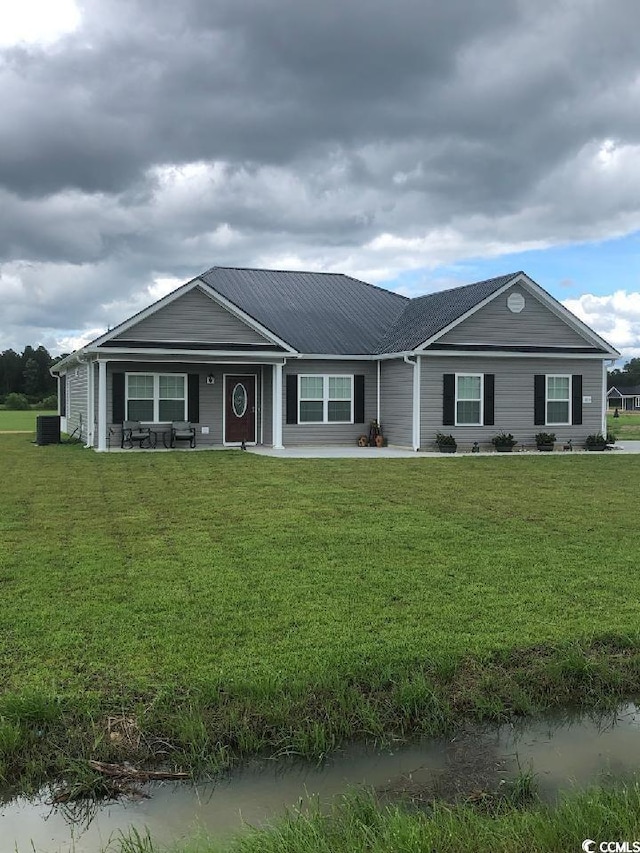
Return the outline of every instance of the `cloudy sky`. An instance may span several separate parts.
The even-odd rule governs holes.
[[[411,296],[523,269],[630,358],[640,353],[640,2],[629,0],[321,0],[0,0],[0,350],[42,344],[52,352],[69,351],[214,264],[341,271]]]

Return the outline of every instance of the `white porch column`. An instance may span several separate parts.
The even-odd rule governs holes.
[[[283,380],[283,363],[273,365],[272,386],[272,437],[274,449],[283,449],[282,438],[282,410],[283,404],[282,400]]]
[[[107,388],[106,365],[105,361],[99,360],[98,365],[98,451],[106,451],[107,447],[106,439],[107,433]]]
[[[602,362],[602,400],[601,419],[602,429],[601,427],[602,434],[606,436],[608,431],[607,426],[607,394],[608,364],[604,359]],[[615,360],[610,363],[615,365]]]

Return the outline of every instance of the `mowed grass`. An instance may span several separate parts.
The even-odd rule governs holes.
[[[35,432],[36,428],[36,418],[41,415],[55,415],[56,411],[30,410],[21,411],[5,410],[0,407],[0,433],[5,432],[14,432],[18,431],[25,432]]]
[[[55,729],[59,749],[108,759],[150,744],[150,738],[107,738],[106,716],[133,714],[141,731],[172,745],[164,754],[184,766],[227,760],[263,749],[319,755],[347,736],[378,736],[388,729],[436,732],[451,723],[452,715],[469,711],[480,717],[530,711],[534,702],[598,701],[603,695],[635,692],[640,684],[637,548],[637,486],[640,457],[597,454],[495,458],[372,460],[288,460],[264,458],[240,451],[97,454],[72,445],[36,447],[22,436],[0,436],[0,594],[1,723],[5,724],[5,779],[31,765],[45,724]],[[52,752],[46,772],[60,767]],[[0,778],[2,774],[3,731],[0,725]]]
[[[608,430],[612,431],[620,441],[626,440],[640,440],[640,412],[620,412],[618,418],[614,417],[612,412],[607,413],[607,422]]]

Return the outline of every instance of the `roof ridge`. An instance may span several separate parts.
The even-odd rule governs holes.
[[[336,276],[359,284],[402,300],[408,303],[412,299],[386,287],[368,282],[354,277],[345,273],[336,272],[305,270],[285,270],[273,268],[257,267],[223,266],[217,265],[201,273],[196,277],[201,278],[217,270],[226,270],[247,271],[284,273],[300,275],[315,275]]]
[[[224,270],[252,271],[263,272],[272,272],[298,274],[323,275],[331,275],[340,276],[346,278],[352,278],[343,273],[337,272],[306,270],[302,269],[290,270],[275,268],[259,267],[231,266],[215,265],[200,275],[204,275],[217,269]],[[357,278],[353,280],[359,281]]]
[[[415,299],[421,299],[444,294],[451,293],[472,287],[485,284],[502,279],[512,279],[519,275],[527,275],[521,269],[519,271],[512,273],[495,276],[482,280],[460,285],[453,287],[422,294],[412,298]]]

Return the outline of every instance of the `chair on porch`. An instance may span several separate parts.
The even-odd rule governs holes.
[[[171,447],[174,448],[177,441],[189,441],[190,447],[195,449],[196,443],[196,429],[189,421],[176,421],[172,423],[171,432]]]
[[[129,448],[133,448],[134,443],[138,442],[140,449],[144,446],[149,448],[153,446],[152,441],[151,431],[149,427],[143,427],[139,421],[129,421],[125,420],[122,425],[121,448],[124,448],[127,444]]]

